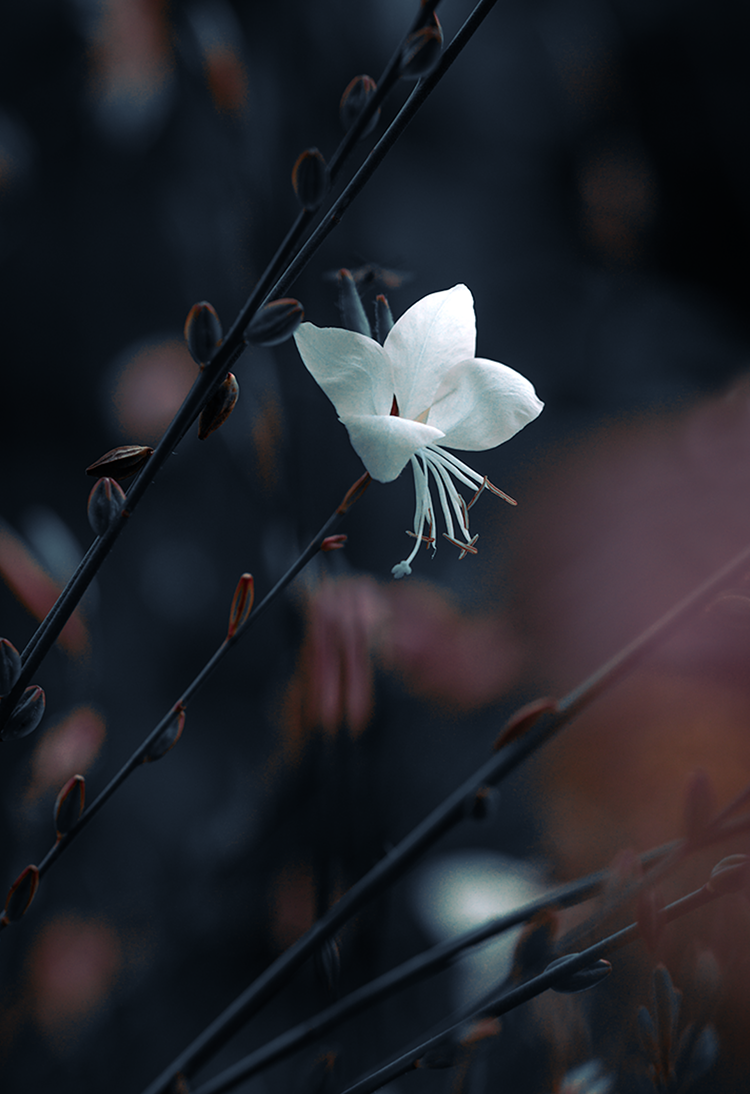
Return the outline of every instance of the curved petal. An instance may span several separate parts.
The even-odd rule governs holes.
[[[397,477],[414,454],[421,448],[440,439],[443,435],[439,429],[396,416],[353,415],[344,420],[352,445],[372,477],[378,481],[389,482]]]
[[[445,435],[439,443],[443,447],[477,451],[492,448],[506,441],[540,414],[544,404],[539,400],[531,383],[519,373],[504,364],[482,359],[472,359],[456,365],[444,376],[429,413],[429,423],[442,430]]]
[[[390,415],[394,390],[391,365],[388,355],[379,343],[361,334],[340,328],[319,328],[311,323],[303,323],[294,335],[298,350],[307,369],[333,403],[340,417],[356,414]]]
[[[431,406],[444,373],[454,365],[474,356],[476,341],[476,326],[472,294],[465,285],[457,285],[451,289],[431,294],[411,306],[398,320],[386,338],[384,348],[392,361],[394,388],[401,417],[416,419]]]

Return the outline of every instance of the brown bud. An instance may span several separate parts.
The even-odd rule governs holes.
[[[251,574],[245,573],[241,577],[236,588],[231,606],[227,638],[232,638],[249,616],[254,602],[254,580]]]
[[[12,643],[3,637],[0,641],[0,696],[7,695],[11,690],[18,679],[22,668],[21,655]]]
[[[437,18],[433,13],[430,23],[408,36],[404,44],[401,57],[401,65],[399,74],[402,78],[417,79],[429,73],[439,61],[442,50],[443,38],[442,28]]]
[[[33,732],[38,726],[43,716],[46,702],[44,692],[41,687],[32,685],[25,689],[19,701],[8,718],[0,734],[0,739],[6,741],[19,739]]]
[[[154,450],[148,446],[138,445],[125,445],[110,450],[85,469],[86,473],[95,477],[103,476],[118,480],[130,477],[142,468]]]
[[[178,703],[165,726],[150,745],[145,749],[142,762],[147,763],[154,762],[162,758],[178,741],[183,731],[185,720],[185,707]]]
[[[91,528],[98,537],[104,535],[123,510],[126,503],[126,495],[114,478],[104,477],[96,482],[89,495],[87,506],[87,515]]]
[[[292,172],[292,184],[296,195],[302,207],[309,211],[313,211],[319,207],[325,196],[330,184],[330,175],[325,159],[317,148],[311,148],[301,153],[294,165]]]
[[[377,86],[374,80],[366,75],[358,75],[349,83],[342,96],[340,103],[340,117],[343,128],[346,132],[350,130],[366,105],[372,98],[376,92]],[[373,114],[360,135],[360,139],[370,133],[378,123],[381,114],[379,107]]]
[[[193,359],[202,366],[211,360],[212,356],[222,341],[222,326],[216,311],[210,303],[204,301],[194,305],[190,310],[185,323],[184,334],[187,345]]]
[[[85,778],[81,775],[75,775],[68,780],[59,793],[56,800],[54,810],[54,820],[58,838],[64,836],[75,825],[83,811],[85,800]]]
[[[258,311],[245,329],[244,336],[247,342],[258,345],[269,346],[278,344],[292,337],[304,318],[304,309],[300,302],[292,298],[281,298],[267,304]]]
[[[239,386],[235,376],[230,372],[215,393],[209,400],[201,413],[199,421],[198,434],[199,439],[203,440],[220,427],[233,411],[239,395]]]
[[[0,920],[5,926],[22,918],[35,896],[39,882],[39,871],[37,865],[29,865],[22,872],[10,888],[3,913]]]

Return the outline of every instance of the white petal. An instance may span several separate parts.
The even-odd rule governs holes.
[[[544,404],[539,400],[531,383],[519,373],[505,365],[484,359],[473,359],[455,365],[443,378],[429,413],[428,422],[443,431],[444,437],[439,443],[444,447],[478,451],[492,448],[506,441],[540,414]]]
[[[303,323],[293,336],[305,366],[333,403],[340,417],[356,414],[390,415],[394,391],[391,363],[382,346],[372,339],[358,333],[339,328],[319,328],[311,323]]]
[[[433,427],[395,416],[352,415],[344,419],[352,445],[372,477],[380,482],[390,482],[398,476],[412,456],[421,448],[440,439],[442,435],[441,431]]]
[[[465,285],[458,285],[451,289],[429,295],[416,303],[401,316],[387,336],[384,347],[392,362],[394,388],[401,416],[415,419],[431,406],[443,375],[455,364],[473,357],[475,352],[476,328],[472,294]]]

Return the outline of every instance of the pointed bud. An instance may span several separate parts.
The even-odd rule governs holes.
[[[59,838],[67,834],[76,823],[83,811],[85,800],[85,778],[81,775],[74,775],[63,787],[57,797],[54,809],[54,820],[58,837]]]
[[[521,707],[506,723],[493,745],[493,751],[498,751],[508,744],[524,735],[536,722],[543,713],[556,710],[558,705],[556,701],[548,698],[542,698],[528,703]]]
[[[246,328],[244,334],[245,340],[249,343],[266,346],[272,346],[283,342],[292,337],[304,318],[304,309],[300,302],[292,298],[281,298],[267,304],[258,311]]]
[[[39,871],[37,866],[31,865],[24,869],[9,890],[4,910],[0,920],[5,925],[20,920],[27,910],[35,896],[39,882]]]
[[[366,75],[359,75],[349,83],[342,96],[340,103],[340,118],[345,133],[350,130],[366,105],[372,99],[378,87],[373,79]],[[374,113],[360,135],[360,139],[369,134],[376,126],[381,115],[379,107]]]
[[[429,24],[409,35],[404,44],[401,57],[401,65],[399,74],[402,78],[417,79],[429,73],[439,61],[442,50],[443,38],[442,28],[437,18],[433,13]]]
[[[722,859],[713,869],[705,887],[709,892],[721,895],[739,891],[745,887],[749,879],[748,867],[750,857],[743,854],[734,854]]]
[[[334,534],[323,539],[320,548],[321,552],[326,553],[343,548],[347,542],[348,536],[345,534]]]
[[[249,616],[254,602],[254,580],[251,574],[245,572],[238,581],[231,606],[227,638],[232,638]]]
[[[233,411],[239,395],[239,386],[235,376],[230,372],[217,390],[207,403],[200,415],[198,433],[199,439],[204,440],[220,427]]]
[[[42,687],[32,685],[26,688],[2,730],[0,737],[3,741],[16,740],[32,733],[38,726],[43,716],[45,708],[45,696]]]
[[[344,327],[349,330],[371,337],[371,328],[354,280],[349,270],[340,268],[337,277],[339,293],[339,306]]]
[[[138,445],[126,445],[112,449],[86,468],[86,473],[95,477],[104,476],[118,480],[132,476],[142,468],[154,450],[148,446]]]
[[[222,326],[216,311],[210,303],[204,301],[193,305],[189,312],[184,326],[184,335],[189,351],[196,362],[202,366],[209,362],[222,340]]]
[[[345,514],[362,495],[369,485],[372,480],[368,472],[365,472],[353,485],[347,492],[337,509],[337,514],[341,515]]]
[[[564,994],[576,994],[592,989],[608,977],[612,970],[611,963],[605,959],[600,959],[585,967],[572,972],[551,985],[551,990]],[[544,972],[549,972],[562,965],[573,955],[569,954],[564,957],[557,959],[548,965]]]
[[[87,513],[89,522],[92,529],[97,536],[103,536],[121,513],[126,503],[126,497],[124,491],[113,478],[106,477],[99,479],[90,492],[87,505]]]
[[[387,299],[384,294],[380,294],[376,297],[375,304],[375,325],[377,341],[383,344],[387,336],[394,325],[393,316]]]
[[[301,153],[294,165],[292,172],[292,184],[296,195],[302,207],[309,211],[314,211],[320,206],[330,185],[330,177],[328,167],[324,158],[317,148],[312,148]]]
[[[145,750],[142,761],[144,763],[155,762],[163,757],[178,741],[183,731],[185,720],[185,708],[179,703],[166,725],[152,743]]]
[[[0,696],[5,696],[10,692],[18,679],[22,667],[21,656],[13,644],[7,639],[3,638],[0,642]]]

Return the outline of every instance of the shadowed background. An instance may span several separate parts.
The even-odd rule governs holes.
[[[506,446],[471,461],[521,503],[513,511],[485,495],[472,513],[480,554],[459,564],[448,543],[416,560],[414,578],[393,584],[389,568],[403,556],[413,503],[410,478],[372,487],[347,518],[347,549],[318,559],[191,705],[182,741],[162,763],[139,771],[47,877],[27,918],[0,938],[1,1065],[7,1090],[138,1091],[323,909],[484,759],[505,711],[541,691],[564,692],[748,540],[748,276],[747,9],[738,3],[512,0],[499,5],[292,290],[316,325],[339,324],[333,271],[358,270],[366,307],[384,290],[396,316],[423,295],[464,281],[475,295],[479,355],[503,361],[530,377],[548,406],[540,419]],[[330,156],[339,141],[338,99],[353,75],[378,75],[414,13],[409,2],[169,3],[118,0],[8,4],[0,47],[0,265],[4,360],[0,401],[0,633],[21,648],[89,540],[86,465],[119,443],[153,444],[191,384],[195,369],[181,338],[189,306],[208,298],[228,327],[296,213],[290,167],[306,146]],[[246,352],[237,369],[241,401],[223,429],[203,443],[191,433],[154,484],[82,606],[79,621],[37,674],[49,707],[37,734],[2,749],[2,865],[7,884],[53,842],[52,802],[70,774],[84,773],[93,799],[221,641],[236,579],[249,569],[262,596],[330,513],[362,469],[332,408],[289,344]],[[434,853],[466,847],[531,858],[549,876],[603,866],[622,845],[646,846],[677,834],[685,780],[695,766],[708,768],[723,800],[750,776],[744,585],[733,607],[673,643],[629,690],[576,729],[532,778],[515,778],[490,821],[465,824]],[[548,1090],[566,1068],[605,1047],[608,1067],[630,1051],[620,1024],[598,1032],[568,1000],[545,1024],[515,1015],[474,1084],[483,1089],[501,1073],[521,1091]],[[345,1029],[324,1046],[339,1052],[333,1091],[445,1014],[457,997],[446,976]],[[342,993],[435,937],[419,909],[424,878],[361,916],[342,938]],[[205,1072],[218,1069],[332,999],[324,976],[310,966]],[[255,1082],[254,1090],[305,1087],[314,1049]],[[465,0],[444,0],[438,11],[449,39],[472,8]],[[399,1085],[447,1089],[452,1073],[410,1076]],[[621,1003],[624,981],[601,988],[604,1015]],[[383,112],[387,122],[412,85],[402,84]],[[732,948],[738,982],[748,959]]]

